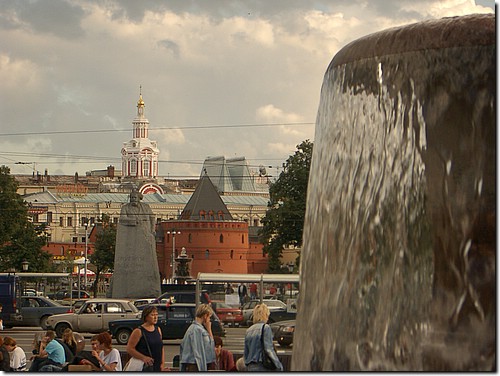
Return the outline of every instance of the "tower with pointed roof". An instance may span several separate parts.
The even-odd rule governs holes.
[[[137,115],[133,121],[133,138],[129,141],[124,143],[121,151],[122,161],[122,173],[124,178],[133,179],[139,179],[144,180],[157,178],[158,174],[158,164],[159,150],[157,146],[157,142],[149,139],[148,130],[149,132],[149,122],[145,115],[145,104],[142,95],[142,88],[141,86],[139,99],[137,103]]]

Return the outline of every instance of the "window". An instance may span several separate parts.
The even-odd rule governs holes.
[[[221,234],[219,240],[220,243],[224,243],[224,238],[223,234]]]
[[[259,226],[259,219],[254,219],[254,226],[257,226],[255,227]]]
[[[82,237],[82,243],[85,243],[86,239],[86,237]]]
[[[200,217],[200,219],[204,219],[203,220],[207,218],[205,218],[206,216],[206,212],[203,210],[202,209],[199,213]]]
[[[35,213],[33,214],[32,215],[32,220],[34,223],[38,223],[39,221],[39,214]]]
[[[60,216],[62,217],[59,217],[59,225],[60,227],[64,227],[64,217]]]
[[[107,303],[106,310],[106,312],[111,313],[118,313],[125,312],[124,308],[123,307],[120,303]]]
[[[134,159],[133,158],[130,162],[130,174],[132,175],[136,175],[137,173],[137,161]]]
[[[116,224],[118,223],[118,217],[113,217],[113,223]]]
[[[192,235],[190,232],[188,235],[188,243],[192,243]]]
[[[51,223],[53,219],[53,213],[51,212],[47,212],[47,223]]]
[[[230,258],[233,259],[234,254],[234,250],[231,250],[230,253]]]
[[[73,237],[72,240],[75,244],[76,243],[78,242],[78,238],[77,237]]]
[[[180,319],[184,320],[188,319],[192,319],[193,317],[191,313],[187,307],[169,307],[170,309],[168,312],[168,318],[171,319]]]
[[[149,176],[150,172],[149,166],[150,168],[150,162],[149,160],[145,160],[144,162],[143,160],[143,176]]]
[[[242,243],[243,245],[245,241],[244,236],[243,234],[242,236]]]
[[[208,259],[209,259],[210,251],[207,249],[205,252],[205,258]]]
[[[84,226],[87,222],[88,224],[88,218],[86,217],[81,217],[81,226]]]
[[[68,217],[67,218],[67,226],[70,227],[72,226],[72,217],[70,216]]]

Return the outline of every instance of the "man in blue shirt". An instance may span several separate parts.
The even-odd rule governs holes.
[[[209,304],[202,304],[197,308],[195,319],[186,332],[180,346],[180,370],[189,372],[198,371],[207,371],[209,364],[215,362],[215,345],[211,328],[211,318],[213,311]]]
[[[34,356],[35,358],[29,371],[38,371],[42,372],[47,371],[60,371],[63,364],[66,360],[63,346],[55,340],[55,332],[51,330],[47,330],[41,342],[40,347],[39,354]]]

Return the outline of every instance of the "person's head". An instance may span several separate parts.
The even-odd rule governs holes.
[[[214,336],[215,350],[217,356],[219,356],[220,353],[223,346],[223,342],[221,337],[217,336]]]
[[[52,330],[47,330],[44,337],[45,337],[45,339],[47,343],[53,340],[56,336],[54,331]]]
[[[209,318],[212,316],[213,312],[213,310],[209,304],[201,304],[197,307],[196,312],[196,317],[201,319],[206,320],[206,319],[207,314]]]
[[[245,364],[245,361],[243,357],[241,357],[237,360],[236,365],[236,370],[239,372],[247,372],[247,368]]]
[[[148,305],[143,309],[141,318],[144,323],[148,322],[151,323],[156,324],[156,323],[158,319],[158,311],[156,307],[151,305]]]
[[[5,347],[9,352],[13,351],[16,347],[17,344],[14,338],[6,336],[3,340],[3,343]]]
[[[103,332],[97,335],[97,340],[99,344],[100,349],[105,350],[103,349],[108,349],[112,348],[112,338],[109,332]]]
[[[253,323],[264,322],[265,324],[268,320],[270,313],[269,309],[266,304],[262,303],[263,304],[257,304],[254,309],[253,312]]]
[[[68,328],[66,329],[65,329],[62,336],[62,340],[66,343],[70,343],[75,342],[76,344],[76,340],[73,333],[72,329]]]
[[[98,335],[95,335],[91,337],[91,344],[92,350],[98,351],[99,350],[99,346]]]
[[[139,203],[139,202],[142,198],[142,194],[138,191],[135,190],[130,193],[130,203],[135,204]]]
[[[3,307],[3,306],[0,302],[0,311],[2,311]]]
[[[2,337],[0,337],[0,347],[4,345],[4,341]]]

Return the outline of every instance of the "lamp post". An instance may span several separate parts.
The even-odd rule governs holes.
[[[181,234],[181,232],[174,229],[175,230],[169,231],[167,231],[167,234],[172,234],[172,254],[171,259],[172,269],[172,273],[171,282],[174,283],[175,264],[175,235],[177,234]]]
[[[29,267],[29,262],[27,260],[23,260],[22,263],[21,262],[23,272],[27,272]],[[27,285],[23,284],[23,295],[26,294],[26,286]]]
[[[87,290],[87,260],[88,236],[88,221],[86,221],[84,225],[85,229],[85,241],[84,260],[84,290]]]

